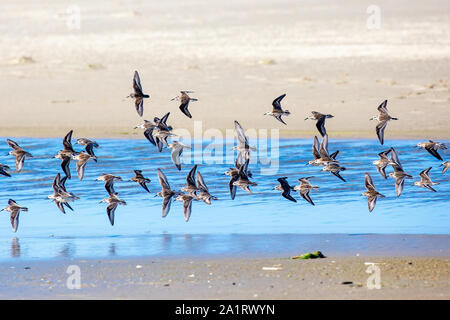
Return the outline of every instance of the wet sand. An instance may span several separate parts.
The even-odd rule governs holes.
[[[2,263],[0,270],[0,299],[7,299],[450,299],[450,259],[442,257],[431,258],[415,257],[361,257],[330,257],[312,260],[293,260],[286,258],[239,258],[167,259],[151,258],[54,261],[50,262],[20,262]],[[380,269],[381,289],[368,289],[367,284],[367,262],[377,263]],[[81,289],[67,289],[66,282],[69,276],[66,272],[70,265],[80,266],[81,278]]]
[[[279,251],[271,247],[264,251],[253,250],[254,244],[249,237],[246,252],[225,254],[201,253],[194,254],[195,250],[186,250],[177,256],[161,254],[152,256],[134,257],[115,256],[103,258],[84,258],[73,256],[52,259],[34,260],[14,258],[0,262],[0,299],[450,299],[450,261],[448,235],[371,235],[359,237],[343,235],[321,235],[325,239],[334,240],[323,244],[319,235],[311,235],[311,244],[298,244],[297,249],[280,246]],[[369,289],[367,284],[369,263],[373,263],[380,268],[380,289]],[[80,271],[80,289],[68,289],[66,284],[69,276],[68,266],[78,266]],[[294,260],[289,258],[321,249],[326,258],[310,260]],[[369,243],[363,238],[370,238]]]
[[[238,119],[245,128],[279,128],[281,136],[310,137],[316,133],[314,122],[303,120],[313,110],[333,114],[335,118],[327,120],[327,130],[332,137],[370,137],[376,139],[374,122],[369,121],[382,101],[388,99],[390,113],[401,120],[391,122],[386,131],[386,139],[397,138],[441,139],[450,137],[448,110],[450,98],[448,69],[450,53],[449,1],[439,0],[412,3],[406,0],[376,2],[381,10],[381,29],[367,29],[369,1],[351,1],[342,7],[330,0],[318,2],[312,1],[199,1],[184,3],[177,1],[144,1],[118,2],[77,0],[81,15],[80,29],[68,29],[68,5],[51,1],[35,2],[20,0],[4,2],[5,11],[0,12],[2,40],[0,44],[0,95],[1,99],[0,136],[62,137],[70,128],[75,130],[74,136],[143,138],[141,132],[132,128],[143,120],[137,116],[132,100],[124,98],[131,92],[133,71],[139,70],[144,90],[152,96],[144,103],[144,119],[150,119],[170,111],[170,124],[193,131],[194,120],[201,120],[203,128],[233,129],[233,120]],[[293,113],[286,119],[287,127],[262,113],[270,111],[272,99],[286,92],[284,107]],[[180,112],[176,102],[170,101],[181,90],[193,90],[198,101],[189,106],[194,119],[189,119]]]

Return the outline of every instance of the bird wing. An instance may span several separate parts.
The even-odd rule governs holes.
[[[203,178],[200,172],[198,170],[197,175],[197,186],[203,190],[204,191],[209,192],[208,188],[205,183]]]
[[[139,182],[139,184],[148,192],[150,192],[147,186],[146,187],[146,182],[144,181]]]
[[[64,150],[72,152],[75,152],[73,148],[71,140],[72,138],[73,130],[70,130],[66,135],[63,140],[63,142]]]
[[[167,178],[163,172],[159,169],[157,169],[157,173],[160,184],[162,188],[163,189],[170,190],[170,186],[167,180]]]
[[[319,148],[319,153],[321,157],[325,159],[329,159],[330,158],[328,152],[328,135],[326,134],[323,138]]]
[[[403,171],[403,169],[399,160],[398,155],[394,148],[391,148],[391,162],[395,163],[392,165],[394,169],[394,171]]]
[[[17,232],[19,224],[19,215],[20,209],[17,208],[17,209],[12,212],[10,216],[10,221],[12,226],[13,232]]]
[[[323,138],[326,135],[325,122],[326,117],[325,116],[321,116],[316,123],[316,126],[319,132],[322,136]]]
[[[231,199],[234,200],[236,193],[237,190],[237,186],[234,185],[234,181],[235,182],[239,180],[239,176],[237,175],[233,176],[232,176],[229,182],[229,187]]]
[[[428,182],[432,180],[430,179],[429,175],[429,171],[430,171],[432,167],[430,167],[422,171],[419,175],[423,181],[428,181]]]
[[[284,119],[283,121],[281,117],[283,116],[280,114],[279,114],[275,116],[275,118],[284,124],[287,125],[284,121]]]
[[[302,197],[304,199],[312,205],[315,205],[311,198],[310,198],[309,194],[309,190],[308,190],[304,192],[300,192],[300,194]]]
[[[172,199],[173,196],[171,195],[169,196],[167,196],[163,197],[162,208],[162,217],[165,218],[169,212],[170,210]]]
[[[171,155],[173,163],[175,164],[178,170],[181,170],[180,157],[183,151],[183,146],[181,145],[177,145],[172,151]]]
[[[380,142],[383,146],[384,142],[384,132],[387,125],[387,120],[379,122],[376,127],[376,132]]]
[[[138,115],[142,117],[143,115],[143,98],[139,97],[135,99],[135,107],[138,114]]]
[[[424,148],[432,155],[436,158],[442,161],[443,161],[442,157],[440,155],[433,145],[430,145]]]
[[[143,93],[141,84],[139,75],[137,71],[135,71],[133,79],[133,88],[135,92],[136,95],[143,95]]]
[[[368,199],[368,206],[369,212],[372,212],[376,204],[377,198],[377,196],[369,196]]]
[[[67,178],[71,179],[70,167],[69,166],[71,158],[69,157],[63,157],[61,164],[61,167]]]
[[[188,222],[191,215],[192,207],[192,203],[193,199],[194,198],[190,197],[189,198],[183,201],[183,209],[184,213],[185,221]]]
[[[25,153],[22,153],[22,152],[16,156],[16,161],[15,159],[16,167],[16,168],[19,173],[22,169],[24,164],[25,157]]]
[[[18,150],[22,150],[17,143],[12,140],[8,139],[7,138],[7,142],[9,146],[13,149]]]
[[[386,114],[386,115],[388,114],[387,105],[387,100],[385,100],[377,107],[378,111],[382,114]]]
[[[281,100],[287,95],[285,94],[284,94],[280,96],[275,99],[272,103],[273,109],[276,110],[282,111],[281,104]]]
[[[320,158],[321,157],[319,151],[320,146],[318,140],[317,136],[315,136],[314,139],[312,147],[312,151],[315,160]]]
[[[241,145],[248,146],[248,140],[241,125],[236,121],[234,121],[235,125],[235,130],[237,134],[237,137]]]
[[[189,111],[188,108],[189,102],[190,100],[189,99],[185,101],[180,104],[179,108],[182,112],[184,114],[189,118],[192,118],[192,116]]]
[[[105,182],[105,188],[109,195],[112,196],[110,195],[114,195],[116,194],[114,188],[113,183],[114,185],[114,179],[110,179]]]
[[[375,191],[376,193],[376,189],[374,185],[371,177],[370,174],[366,173],[365,176],[365,186],[368,191]]]
[[[89,158],[90,157],[86,157],[86,158],[79,160],[78,161],[76,165],[77,172],[80,182],[83,178],[84,176],[85,167],[87,162]]]
[[[110,222],[112,226],[114,225],[115,211],[118,205],[118,202],[114,202],[110,204],[109,204],[106,209],[107,214]]]
[[[347,181],[341,176],[339,172],[330,172],[341,180],[345,182]]]
[[[190,171],[189,172],[186,178],[187,184],[188,185],[196,187],[195,172],[196,174],[197,165],[194,165]]]
[[[395,182],[395,187],[396,193],[398,197],[400,196],[403,190],[405,177],[404,175],[403,177],[397,178]]]

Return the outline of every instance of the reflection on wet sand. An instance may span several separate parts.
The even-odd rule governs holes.
[[[15,258],[16,257],[20,257],[21,255],[21,250],[19,240],[17,237],[13,237],[11,243],[11,257]]]

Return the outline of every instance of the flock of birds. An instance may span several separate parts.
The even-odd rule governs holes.
[[[69,203],[80,198],[66,190],[65,182],[71,178],[70,165],[71,160],[77,160],[76,169],[79,180],[83,179],[88,160],[98,161],[93,149],[99,147],[98,142],[85,138],[76,139],[76,144],[84,147],[85,151],[75,151],[72,144],[73,130],[70,130],[63,139],[63,148],[54,157],[61,160],[61,167],[64,177],[58,172],[53,181],[53,194],[48,196],[64,214],[66,209],[73,210]],[[193,200],[199,200],[209,205],[218,198],[211,195],[201,174],[195,164],[186,176],[186,186],[179,191],[172,190],[163,171],[157,168],[157,175],[162,189],[155,196],[162,197],[162,217],[167,217],[173,199],[183,202],[184,221],[189,221]],[[238,187],[251,194],[250,187],[258,185],[249,179],[254,178],[248,167],[252,151],[256,151],[256,147],[250,146],[244,130],[238,121],[234,121],[238,144],[233,149],[238,151],[234,166],[224,173],[230,177],[228,185],[231,199],[235,198]],[[171,149],[171,158],[177,169],[181,170],[180,158],[184,149],[190,147],[176,140],[177,136],[172,133],[172,126],[167,124],[170,111],[161,118],[155,117],[152,122],[144,119],[144,123],[134,127],[144,129],[144,137],[161,152],[164,146]],[[328,154],[328,136],[325,126],[325,120],[334,116],[312,111],[312,115],[306,118],[316,121],[316,126],[322,138],[320,144],[317,135],[313,139],[312,150],[314,159],[308,162],[313,166],[323,166],[322,171],[329,172],[344,182],[346,181],[339,173],[345,170],[336,159],[339,151]],[[381,176],[386,179],[390,177],[395,178],[395,188],[398,198],[402,193],[405,179],[414,177],[404,171],[395,148],[378,153],[379,159],[373,162]],[[315,205],[309,194],[311,190],[320,188],[311,184],[309,180],[314,177],[303,177],[298,179],[300,185],[290,186],[286,177],[279,177],[277,186],[272,189],[281,191],[282,196],[290,201],[297,202],[291,195],[291,191],[298,191],[301,197],[311,204]],[[110,223],[114,225],[115,210],[120,205],[126,205],[125,201],[121,200],[114,188],[114,181],[122,181],[122,177],[111,174],[103,174],[96,180],[103,181],[108,197],[100,201],[108,204],[106,210]],[[387,99],[378,107],[379,115],[369,119],[378,121],[376,131],[380,144],[384,145],[384,133],[389,121],[398,119],[390,116],[387,107]],[[137,113],[142,118],[144,99],[151,97],[143,92],[139,75],[136,70],[133,79],[134,92],[127,96],[134,99]],[[374,209],[377,199],[385,196],[377,191],[369,173],[365,173],[365,191],[361,194],[368,197],[368,208],[370,212]],[[12,150],[8,153],[15,157],[16,173],[21,172],[25,159],[33,156],[11,139],[6,140]],[[8,206],[1,210],[10,211],[10,221],[14,232],[18,230],[20,212],[29,210],[17,204],[13,199],[9,199]],[[274,99],[272,111],[264,114],[272,116],[282,123],[286,125],[282,117],[290,114],[289,110],[283,110],[281,103],[286,93]],[[179,110],[188,117],[193,118],[188,108],[190,101],[198,100],[187,95],[193,91],[180,91],[181,95],[171,99],[180,101]],[[436,158],[443,161],[438,151],[446,148],[445,144],[429,140],[428,142],[418,143],[418,147],[425,149]],[[432,185],[440,184],[432,181],[429,174],[431,167],[420,172],[420,180],[413,184],[436,192]],[[141,170],[136,169],[131,181],[138,183],[146,192],[150,192],[146,184],[151,181],[143,175]],[[0,164],[0,175],[10,177],[9,166]],[[450,167],[450,160],[442,163],[444,174]],[[385,169],[390,165],[395,170],[387,175]],[[173,140],[169,144],[168,139]]]

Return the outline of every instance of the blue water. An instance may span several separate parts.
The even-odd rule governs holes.
[[[220,199],[209,206],[199,201],[193,203],[190,221],[185,223],[181,202],[173,202],[167,218],[161,218],[161,198],[153,196],[160,190],[155,168],[162,168],[172,188],[178,190],[185,184],[185,177],[193,164],[183,164],[180,173],[171,161],[169,148],[160,153],[145,140],[97,139],[101,147],[95,150],[99,163],[88,161],[83,181],[76,178],[75,161],[71,162],[72,179],[65,184],[68,190],[81,198],[71,204],[74,209],[63,215],[47,197],[52,193],[52,181],[57,172],[61,172],[59,160],[52,157],[62,148],[61,139],[17,138],[17,142],[35,157],[26,160],[22,173],[12,172],[12,178],[0,176],[0,208],[6,206],[9,198],[28,208],[28,212],[21,213],[18,233],[12,232],[8,213],[0,212],[0,261],[17,255],[23,258],[50,258],[63,256],[98,257],[116,254],[120,256],[165,254],[166,250],[171,254],[195,252],[236,252],[236,236],[243,235],[273,236],[287,234],[325,234],[338,233],[351,234],[372,233],[395,234],[450,234],[449,208],[450,172],[442,174],[441,162],[423,150],[415,147],[418,141],[405,140],[387,141],[384,147],[375,140],[330,140],[329,153],[339,150],[338,160],[348,169],[340,174],[348,181],[344,183],[328,172],[322,172],[320,167],[305,165],[312,158],[311,149],[312,139],[284,139],[279,141],[279,148],[269,148],[267,157],[274,157],[279,151],[279,168],[274,164],[251,163],[249,167],[258,186],[252,188],[253,195],[239,189],[235,200],[230,199],[228,188],[229,177],[223,174],[232,164],[221,161],[213,155],[202,157],[201,148],[184,151],[185,160],[192,155],[212,194]],[[378,159],[377,153],[394,146],[406,172],[414,176],[414,180],[406,180],[403,193],[400,198],[396,198],[393,178],[384,181],[371,162]],[[316,205],[312,206],[295,193],[297,204],[284,199],[278,191],[271,189],[278,184],[276,178],[287,176],[291,185],[296,185],[299,177],[312,176],[311,183],[320,187],[309,194]],[[127,205],[117,207],[114,226],[110,225],[106,212],[106,204],[98,202],[107,197],[103,182],[94,180],[102,173],[112,173],[121,176],[125,181],[115,183],[115,189]],[[377,190],[387,197],[378,200],[375,210],[370,214],[367,208],[367,198],[363,197],[365,172],[370,172]],[[441,184],[435,186],[437,193],[413,185],[421,171],[432,166],[431,179]],[[144,175],[152,180],[148,185],[151,195],[129,179],[134,176],[133,169],[142,169]],[[9,148],[6,142],[0,144],[0,163],[9,165],[14,170],[14,158],[8,155]],[[248,249],[261,247],[261,241],[253,241],[246,237],[241,246]],[[223,151],[233,163],[232,147],[234,142],[230,141]],[[440,150],[443,160],[449,159],[450,150]]]

